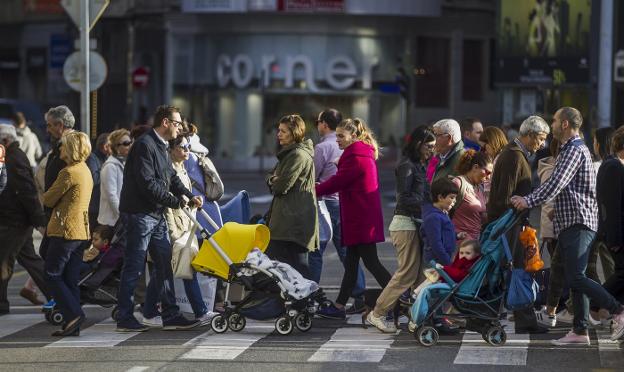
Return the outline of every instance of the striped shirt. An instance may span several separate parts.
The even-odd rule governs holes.
[[[593,166],[592,158],[588,148],[577,134],[562,145],[560,154],[558,155],[552,175],[546,182],[525,198],[530,209],[555,198],[555,205],[554,232],[556,236],[562,231],[576,224],[581,224],[596,232],[598,227],[598,207],[596,197],[596,176]]]

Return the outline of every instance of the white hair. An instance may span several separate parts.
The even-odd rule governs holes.
[[[436,122],[433,126],[434,129],[439,129],[442,133],[446,133],[450,135],[453,143],[457,143],[462,139],[461,129],[459,124],[456,120],[452,119],[443,119]]]
[[[7,140],[11,143],[16,141],[18,140],[15,127],[13,125],[5,124],[0,124],[0,141]]]
[[[73,128],[75,124],[75,119],[73,114],[67,106],[62,105],[56,107],[50,108],[45,115],[45,118],[50,120],[54,122],[61,122],[65,128]]]
[[[519,129],[519,134],[522,136],[526,136],[530,134],[537,134],[541,133],[550,134],[550,128],[544,119],[536,115],[532,115],[523,121]]]

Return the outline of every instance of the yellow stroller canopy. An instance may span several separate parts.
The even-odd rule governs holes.
[[[229,272],[229,265],[220,255],[217,250],[220,248],[229,258],[234,263],[242,263],[253,248],[257,248],[264,252],[268,245],[270,238],[270,231],[267,226],[258,224],[254,225],[241,224],[233,222],[227,222],[217,231],[212,235],[212,239],[217,243],[218,247],[214,247],[210,239],[205,239],[198,253],[192,262],[192,266],[196,271],[218,277],[227,281]]]

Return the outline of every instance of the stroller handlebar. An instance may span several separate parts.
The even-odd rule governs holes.
[[[438,273],[449,285],[454,286],[456,283],[444,270],[439,268],[435,265],[438,263],[434,260],[431,260],[430,263],[431,267],[437,271]]]

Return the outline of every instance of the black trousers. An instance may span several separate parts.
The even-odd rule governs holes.
[[[285,263],[291,266],[301,274],[305,279],[310,279],[310,275],[308,263],[308,249],[295,243],[290,241],[275,240],[271,239],[269,243],[268,247],[265,253],[269,258]]]
[[[604,288],[621,303],[624,303],[624,248],[620,248],[619,252],[611,252],[614,262],[614,273],[607,279],[603,285]]]
[[[352,292],[357,280],[359,262],[361,258],[365,267],[374,277],[383,290],[391,279],[390,273],[387,270],[381,263],[377,255],[376,243],[369,244],[363,244],[348,246],[346,250],[346,255],[344,263],[345,269],[339,294],[336,300],[337,304],[345,305]]]
[[[44,275],[44,262],[39,255],[35,253],[32,235],[33,235],[33,227],[16,227],[0,226],[0,242],[2,242],[0,250],[0,310],[9,310],[9,303],[7,297],[8,284],[13,274],[14,265],[16,260],[26,270],[47,299],[51,299],[48,283]]]

